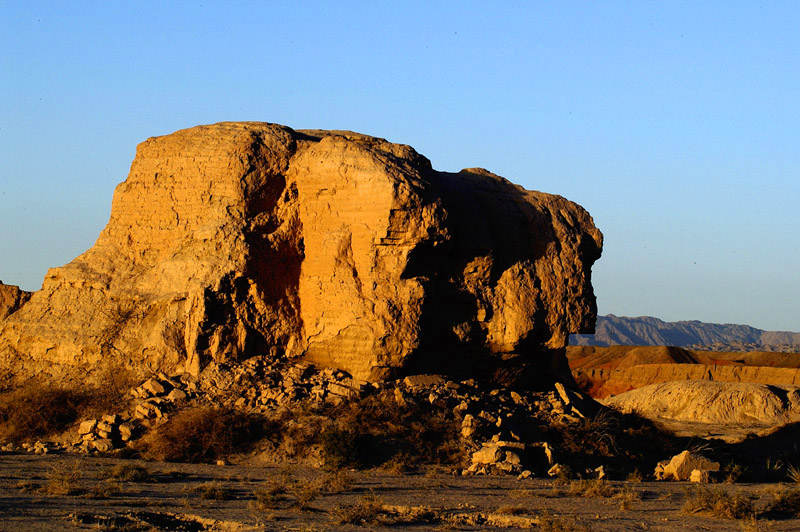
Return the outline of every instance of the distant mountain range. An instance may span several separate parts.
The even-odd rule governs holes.
[[[699,321],[666,322],[654,317],[624,317],[610,314],[598,317],[595,335],[570,335],[570,345],[590,345],[599,346],[622,345],[634,345],[645,346],[654,345],[687,347],[698,349],[720,351],[769,351],[800,352],[800,332],[766,331],[745,325],[704,323]]]

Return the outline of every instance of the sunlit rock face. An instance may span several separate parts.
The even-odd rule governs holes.
[[[346,131],[299,131],[268,123],[223,123],[184,130],[140,143],[128,177],[115,191],[110,220],[93,247],[67,265],[49,270],[41,290],[1,324],[0,362],[21,379],[36,374],[84,375],[103,367],[124,367],[139,372],[186,370],[197,374],[209,363],[233,362],[261,353],[305,358],[311,363],[343,369],[359,379],[379,380],[415,371],[479,376],[476,372],[502,373],[509,367],[561,368],[568,333],[592,332],[597,311],[590,279],[591,264],[601,255],[602,238],[585,209],[561,197],[527,190],[482,169],[470,169],[455,173],[438,172],[411,147]]]

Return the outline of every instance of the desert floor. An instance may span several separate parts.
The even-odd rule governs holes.
[[[351,471],[335,474],[310,468],[242,465],[193,465],[68,455],[0,454],[0,531],[106,530],[110,531],[299,530],[510,530],[525,528],[559,531],[800,531],[800,519],[751,521],[717,518],[681,512],[690,484],[659,482],[609,482],[604,485],[612,490],[601,497],[570,494],[570,484],[539,478],[521,480],[511,477],[458,477],[445,473],[402,474],[385,471]],[[708,488],[750,497],[757,511],[767,507],[776,491],[790,487],[773,484],[716,484]],[[360,525],[346,522],[357,521],[358,511],[366,519]]]

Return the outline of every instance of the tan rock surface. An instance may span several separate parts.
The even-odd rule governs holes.
[[[680,481],[689,480],[693,475],[694,471],[720,471],[720,464],[692,452],[685,450],[671,459],[664,467],[660,477],[664,480],[673,480]],[[694,482],[699,482],[699,480],[691,480]]]
[[[16,286],[4,284],[0,281],[0,321],[4,319],[12,313],[19,309],[23,304],[29,300],[32,294],[29,292],[22,290]]]
[[[452,372],[513,356],[548,367],[558,364],[569,333],[591,332],[596,314],[589,269],[600,253],[603,238],[586,211],[561,197],[526,190],[481,169],[451,174],[433,171],[428,160],[409,147],[350,132],[302,131],[265,123],[222,123],[188,129],[140,143],[128,177],[115,191],[110,220],[92,248],[67,265],[49,271],[39,292],[0,325],[0,363],[21,379],[35,374],[80,375],[88,369],[127,367],[141,373],[183,367],[196,374],[211,362],[222,363],[266,352],[306,357],[310,362],[340,368],[361,379],[378,379],[398,373],[437,369]]]
[[[709,381],[674,381],[650,385],[606,399],[602,403],[624,412],[634,411],[650,419],[712,424],[719,424],[750,426],[774,426],[800,420],[800,386],[775,386],[751,383],[725,383]]]

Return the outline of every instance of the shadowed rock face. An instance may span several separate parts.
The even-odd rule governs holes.
[[[9,315],[19,309],[31,297],[31,293],[20,289],[19,287],[5,284],[0,281],[0,320],[4,319]]]
[[[433,171],[428,160],[409,147],[346,131],[300,131],[265,123],[224,123],[187,129],[140,143],[128,179],[116,188],[109,222],[92,248],[67,265],[49,271],[39,293],[1,324],[0,362],[22,378],[38,373],[73,373],[107,364],[143,372],[180,368],[196,373],[211,362],[223,363],[270,351],[346,370],[358,378],[375,380],[421,370],[470,375],[479,370],[501,372],[521,366],[541,369],[562,363],[568,333],[592,332],[597,311],[590,280],[591,265],[601,254],[602,238],[585,209],[560,197],[526,190],[484,170],[472,169],[453,174]]]

